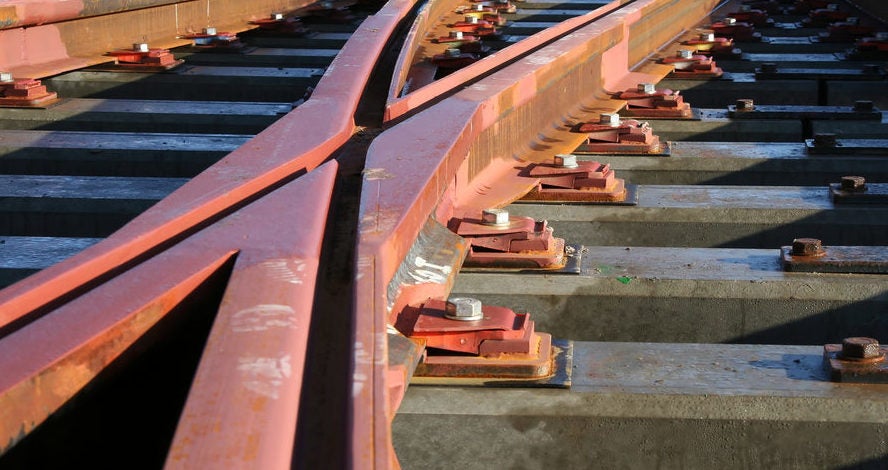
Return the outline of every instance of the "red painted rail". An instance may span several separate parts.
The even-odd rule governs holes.
[[[335,162],[312,172],[350,138],[355,129],[354,114],[371,72],[396,26],[412,7],[410,0],[394,0],[363,22],[331,64],[309,100],[105,240],[63,262],[0,291],[0,328],[7,332],[0,345],[9,354],[4,358],[6,375],[0,393],[3,421],[0,442],[15,443],[88,383],[91,378],[209,276],[236,257],[225,304],[200,367],[194,396],[190,398],[168,465],[204,466],[221,461],[227,466],[289,467],[296,397],[288,396],[287,404],[263,405],[263,412],[256,414],[256,400],[268,399],[271,393],[292,395],[301,374],[308,325],[317,256],[336,169]],[[222,436],[208,434],[204,426],[208,411],[203,406],[226,408],[225,420],[254,416],[254,426],[225,425]],[[293,322],[299,332],[297,336],[269,334],[271,343],[240,330],[258,327],[264,317],[268,324]],[[246,389],[206,390],[204,381],[228,370]],[[222,441],[260,445],[232,456],[220,456]],[[49,371],[65,383],[48,394],[34,393]],[[266,363],[287,379],[273,393],[268,387]],[[289,236],[279,237],[281,218],[304,223]],[[175,275],[158,275],[163,266],[176,266]],[[265,362],[263,354],[277,354],[275,365]],[[214,400],[212,405],[200,405],[203,398]],[[81,365],[95,356],[88,369]],[[44,349],[47,340],[57,346]],[[252,391],[255,401],[245,398]],[[283,318],[268,318],[284,312]]]
[[[290,466],[297,397],[307,325],[302,325],[311,306],[299,303],[313,288],[319,241],[336,170],[334,163],[316,169],[353,134],[357,102],[387,39],[413,4],[407,0],[395,0],[365,21],[330,67],[311,99],[103,242],[0,292],[0,325],[9,333],[0,340],[6,366],[16,372],[0,383],[2,413],[10,413],[22,403],[31,403],[22,414],[4,415],[3,442],[16,442],[21,425],[33,426],[67,400],[93,376],[205,279],[224,269],[232,269],[223,309],[216,321],[167,462],[168,466]],[[562,133],[546,147],[517,136],[534,136],[562,127],[575,113],[616,109],[621,104],[607,99],[602,90],[615,90],[650,76],[629,72],[649,53],[700,19],[716,0],[640,0],[576,30],[393,127],[374,142],[368,155],[362,195],[356,266],[352,386],[350,467],[357,468],[396,468],[389,427],[406,384],[404,368],[389,367],[389,338],[398,336],[390,328],[402,306],[429,297],[445,298],[452,280],[392,286],[396,272],[403,263],[418,263],[406,255],[424,226],[507,203],[529,189],[534,182],[516,175],[515,160],[536,161],[576,145],[576,138]],[[306,220],[306,225],[290,236],[272,237],[281,210]],[[42,376],[65,377],[66,387],[55,387],[50,395],[32,393]],[[180,268],[158,283],[156,273],[167,263]],[[95,369],[82,370],[83,360],[101,358]],[[306,204],[287,205],[305,194],[314,195]],[[222,376],[225,386],[211,387]]]
[[[575,148],[582,136],[560,132],[557,139],[536,140],[550,129],[563,129],[572,117],[591,112],[616,110],[622,105],[607,98],[606,90],[617,90],[652,77],[630,72],[630,68],[703,18],[718,2],[714,0],[639,0],[542,48],[398,124],[375,139],[367,157],[360,213],[356,286],[355,392],[353,410],[353,450],[357,468],[385,468],[397,461],[391,452],[390,423],[400,397],[389,395],[402,392],[400,385],[387,378],[388,331],[403,306],[430,298],[447,298],[450,280],[414,285],[392,285],[399,267],[416,263],[406,257],[422,228],[432,220],[444,226],[451,217],[478,215],[483,208],[502,206],[526,193],[536,182],[519,176],[515,167],[519,160],[538,161]]]

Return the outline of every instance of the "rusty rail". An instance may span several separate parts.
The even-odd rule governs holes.
[[[243,373],[259,394],[289,393],[286,403],[270,402],[254,423],[261,427],[290,413],[299,398],[290,394],[299,382],[307,331],[319,247],[336,170],[335,161],[316,171],[355,131],[354,115],[367,81],[392,32],[413,5],[409,0],[394,0],[364,22],[334,60],[309,100],[102,242],[61,263],[0,291],[0,348],[7,352],[0,395],[4,449],[20,440],[73,395],[206,278],[225,269],[232,269],[227,302],[209,344],[234,338],[224,351],[207,350],[197,375],[212,378],[221,366],[234,376]],[[245,435],[263,439],[258,449],[222,456],[211,454],[222,439],[205,431],[200,400],[190,400],[177,439],[189,441],[171,452],[169,466],[195,464],[194,459],[223,459],[227,467],[252,462],[289,466],[294,428],[285,421],[273,428],[290,437],[265,429],[260,436],[240,423],[225,423],[218,428],[231,436],[224,442],[246,442]],[[254,357],[260,362],[268,348],[275,350],[278,366],[286,368],[288,383],[272,391],[264,387],[261,363],[243,365],[237,358]],[[229,421],[256,414],[256,403],[237,393],[223,399]],[[254,338],[258,329],[283,323],[280,333],[288,333],[291,326],[299,328],[302,336],[280,335],[278,343]],[[280,217],[303,221],[305,225],[286,239],[276,237]],[[57,346],[26,358],[21,355],[46,341]],[[159,275],[170,264],[178,267],[176,277]],[[195,394],[204,385],[199,377]]]
[[[354,112],[377,56],[413,2],[395,0],[364,22],[333,63],[310,100],[100,244],[0,292],[0,325],[7,334],[0,342],[8,375],[0,390],[5,423],[3,442],[16,443],[22,425],[27,432],[67,399],[196,286],[215,273],[231,271],[225,304],[217,319],[167,462],[170,467],[203,464],[282,466],[290,464],[306,329],[290,335],[311,313],[303,298],[310,295],[336,164],[320,165],[354,133]],[[424,227],[435,227],[454,217],[505,204],[529,190],[531,182],[516,176],[514,160],[538,161],[576,146],[579,137],[566,132],[566,124],[585,113],[617,110],[622,103],[608,99],[604,92],[663,75],[659,71],[637,74],[630,69],[710,11],[716,0],[638,0],[545,46],[393,127],[374,141],[368,154],[362,195],[355,278],[354,333],[350,463],[353,468],[396,467],[389,428],[418,351],[407,348],[406,368],[390,363],[389,344],[400,336],[389,330],[401,308],[417,299],[446,296],[455,271],[437,281],[403,284],[395,277],[399,269],[417,261],[407,256]],[[286,239],[272,236],[281,211],[310,219],[302,231]],[[132,288],[154,277],[167,262],[184,268],[175,276],[131,297]],[[35,380],[50,371],[55,378],[80,373],[77,383],[42,396],[53,381]],[[60,345],[24,361],[18,348],[57,340]],[[25,396],[37,399],[26,411],[41,410],[37,415],[10,415]],[[237,377],[246,388],[212,388],[220,376]],[[462,253],[456,240],[450,262],[458,267]],[[99,356],[103,359],[85,373],[82,364]],[[235,350],[217,348],[222,341],[237,344]],[[541,136],[530,143],[520,136]],[[80,323],[75,330],[65,331],[75,321]]]
[[[631,67],[703,18],[718,3],[714,0],[702,2],[690,0],[639,0],[534,52],[386,131],[373,142],[367,157],[359,226],[356,290],[355,386],[352,451],[358,467],[386,467],[396,460],[390,450],[390,422],[394,414],[391,404],[399,402],[399,397],[388,395],[404,390],[388,378],[387,330],[404,306],[430,297],[445,298],[456,269],[436,282],[404,283],[395,276],[400,267],[417,264],[406,256],[426,223],[445,225],[452,216],[477,215],[484,208],[502,206],[527,192],[534,183],[516,175],[515,160],[541,161],[557,153],[575,148],[581,137],[567,133],[568,125],[584,113],[614,111],[623,105],[607,98],[606,90],[617,90],[653,77],[629,71]],[[459,250],[453,250],[451,264],[461,263]],[[530,142],[523,136],[534,136]]]
[[[212,26],[235,33],[249,28],[248,21],[265,17],[274,11],[283,12],[295,11],[313,2],[309,0],[255,0],[248,2],[233,0],[156,0],[83,2],[73,1],[41,1],[35,2],[16,0],[0,7],[0,70],[22,77],[41,78],[112,60],[105,52],[128,47],[137,42],[149,42],[152,46],[165,48],[189,44],[178,36]]]

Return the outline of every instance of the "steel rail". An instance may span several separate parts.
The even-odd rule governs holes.
[[[629,69],[702,19],[718,3],[714,0],[649,0],[637,2],[580,29],[528,55],[387,130],[372,142],[367,158],[361,199],[355,285],[355,332],[352,452],[355,468],[385,468],[397,464],[392,449],[390,424],[404,388],[397,381],[401,377],[389,367],[389,331],[402,307],[431,297],[446,298],[456,269],[435,279],[405,281],[397,277],[398,271],[416,269],[423,264],[407,257],[425,226],[444,226],[451,217],[478,215],[481,209],[502,206],[528,191],[535,182],[519,177],[515,165],[520,161],[542,161],[561,151],[573,150],[582,137],[567,132],[569,125],[585,114],[617,110],[622,104],[609,99],[605,91],[636,83],[648,75],[635,74]],[[454,248],[445,264],[460,265],[462,252]]]
[[[4,449],[17,442],[78,391],[209,276],[231,269],[227,298],[198,371],[198,380],[176,438],[185,443],[171,451],[169,467],[224,461],[226,466],[254,465],[289,467],[292,450],[294,407],[299,405],[298,390],[319,248],[336,171],[335,161],[316,171],[355,131],[354,115],[369,77],[393,32],[414,4],[408,0],[394,0],[363,22],[330,65],[309,100],[106,239],[71,258],[0,291],[0,349],[7,351],[0,397]],[[233,391],[228,395],[213,389],[212,377],[220,373],[241,378],[251,392]],[[274,357],[286,384],[272,390],[267,387],[263,358]],[[279,237],[279,218],[309,222],[286,237]],[[235,455],[220,455],[220,442],[249,444],[251,448]],[[212,392],[213,404],[227,408],[224,418],[206,414],[201,405]],[[213,420],[228,438],[206,433],[205,418]],[[250,415],[261,433],[237,420]],[[269,394],[287,393],[288,400],[272,400]],[[257,336],[258,329],[282,327],[270,333]],[[175,275],[162,274],[169,265],[177,266]],[[259,412],[257,400],[269,400]],[[238,362],[245,358],[256,358],[254,363]],[[54,346],[32,354],[47,343]]]
[[[447,7],[453,8],[454,2],[431,2],[421,10],[410,32],[400,55],[393,76],[386,105],[384,121],[392,121],[410,114],[424,105],[469,82],[490,73],[511,61],[524,56],[568,34],[632,3],[636,0],[621,0],[606,4],[584,15],[569,19],[535,34],[437,80],[432,83],[422,87],[405,91],[409,69],[416,60],[415,53],[422,41],[428,40],[422,32],[430,26],[430,21],[440,16]]]
[[[0,70],[22,77],[41,78],[113,60],[106,53],[114,50],[131,47],[132,43],[147,42],[153,46],[167,48],[187,44],[191,42],[178,36],[206,27],[215,26],[221,31],[239,32],[249,28],[248,21],[263,18],[275,11],[292,12],[313,3],[309,0],[253,0],[246,2],[235,0],[159,0],[65,1],[43,0],[37,1],[13,0],[0,5]]]

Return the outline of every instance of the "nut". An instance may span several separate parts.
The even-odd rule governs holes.
[[[729,17],[725,17],[723,22],[727,25],[735,25],[737,22],[736,18]]]
[[[865,337],[852,337],[843,339],[841,357],[852,359],[871,359],[881,356],[880,344],[876,339]]]
[[[478,18],[474,16],[465,16],[464,19],[465,22],[471,24],[478,24]]]
[[[491,208],[482,211],[482,222],[484,225],[497,226],[504,226],[509,225],[509,212],[503,209]]]
[[[133,51],[138,52],[149,52],[149,45],[146,43],[134,43],[133,46]]]
[[[702,41],[711,42],[715,42],[715,33],[713,32],[707,32],[703,33],[700,33],[699,38]]]
[[[738,99],[735,104],[736,110],[744,112],[748,111],[752,111],[755,109],[754,100],[752,99]]]
[[[841,189],[847,191],[857,192],[866,190],[866,181],[864,177],[860,176],[843,176],[840,181],[841,181]]]
[[[676,57],[685,59],[689,59],[693,58],[693,55],[694,51],[689,49],[681,49],[677,51]]]
[[[483,319],[482,302],[477,299],[465,297],[451,297],[446,301],[445,308],[445,317],[449,319],[463,321],[473,321]]]
[[[823,249],[821,240],[813,238],[799,238],[792,241],[792,256],[817,256],[822,255],[826,252]]]
[[[578,168],[577,158],[575,155],[567,154],[559,154],[554,156],[554,164],[562,168]]]
[[[446,57],[452,58],[461,56],[461,52],[460,49],[456,48],[447,48],[445,52]]]
[[[453,39],[463,39],[463,32],[461,31],[450,31],[449,33],[449,37]]]
[[[619,114],[615,113],[602,113],[600,116],[600,124],[604,125],[608,125],[614,127],[618,127],[620,124],[620,118]]]
[[[818,133],[814,135],[813,141],[815,146],[830,147],[835,147],[837,144],[837,135],[833,133]]]
[[[12,73],[8,72],[0,72],[0,82],[7,83],[12,82],[14,81]]]
[[[283,13],[279,13],[275,12],[277,13],[272,13],[270,17],[271,19],[276,21],[280,21],[284,19],[284,17]]]
[[[206,27],[208,28],[203,28],[203,34],[208,35],[216,35],[217,33],[217,29],[214,27]]]
[[[641,83],[637,84],[637,91],[641,93],[649,94],[653,94],[656,92],[655,88],[655,84],[651,83]]]

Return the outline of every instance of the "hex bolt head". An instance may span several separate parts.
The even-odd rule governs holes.
[[[744,4],[739,6],[739,11],[744,12],[750,12],[751,10],[751,9],[750,5],[749,5]]]
[[[776,63],[772,63],[768,62],[770,63],[762,63],[761,66],[761,71],[764,73],[775,73],[778,71],[778,67]]]
[[[463,32],[461,31],[450,31],[449,33],[449,37],[453,39],[463,39]]]
[[[485,7],[484,6],[484,5],[480,3],[475,5],[475,10],[478,11],[483,11]]]
[[[824,147],[835,147],[837,144],[837,135],[833,133],[818,133],[814,135],[813,141],[815,146]]]
[[[452,58],[456,57],[460,57],[461,53],[460,49],[456,48],[450,48],[446,49],[445,54],[446,56]]]
[[[599,123],[603,125],[608,125],[612,127],[618,127],[620,124],[620,118],[619,114],[615,113],[603,113],[600,115],[600,119]]]
[[[866,188],[866,181],[864,177],[860,176],[843,176],[840,180],[842,190],[855,192],[858,191],[864,191]]]
[[[878,64],[865,64],[862,69],[864,73],[880,73],[881,71],[881,66]]]
[[[713,32],[703,32],[705,33],[700,33],[699,38],[702,41],[711,42],[715,42],[715,33]]]
[[[134,43],[133,46],[133,51],[136,52],[148,52],[150,51],[149,46],[147,43]]]
[[[464,19],[465,22],[471,24],[477,24],[478,22],[478,18],[474,16],[465,16]]]
[[[856,359],[870,359],[879,357],[881,354],[879,342],[876,339],[867,337],[851,337],[843,339],[842,348],[841,356],[845,358]]]
[[[689,49],[681,49],[676,52],[676,57],[685,59],[689,59],[693,58],[693,55],[694,51]]]
[[[208,28],[203,28],[203,34],[208,35],[217,35],[217,29],[214,27],[206,27]]]
[[[9,83],[14,81],[12,73],[8,72],[0,72],[0,82],[5,83]]]
[[[656,93],[655,84],[651,83],[641,83],[637,84],[637,91],[641,93],[650,94],[648,95]]]
[[[484,225],[495,226],[508,226],[510,221],[508,211],[503,209],[493,208],[482,210],[482,222]]]
[[[465,321],[474,321],[483,319],[482,303],[479,299],[464,297],[451,297],[446,301],[445,308],[445,317],[452,320]]]
[[[828,10],[833,11],[838,11],[839,4],[828,4],[827,7]]]
[[[866,113],[874,111],[874,105],[872,101],[868,100],[857,100],[854,104],[854,109],[853,107],[854,112]]]
[[[750,99],[738,99],[735,104],[736,110],[744,112],[749,111],[753,111],[755,108],[754,104],[754,100]]]
[[[821,240],[813,238],[799,238],[792,241],[792,256],[816,256],[824,254]]]
[[[578,168],[577,158],[575,155],[569,154],[558,154],[554,156],[554,164],[559,167],[564,168]]]
[[[888,40],[888,31],[880,31],[875,33],[875,39],[880,40]]]
[[[276,13],[272,13],[270,17],[271,19],[276,21],[280,21],[284,19],[284,17],[283,13],[275,12]]]
[[[735,25],[737,22],[738,21],[734,18],[730,17],[726,17],[725,19],[724,17],[724,23],[728,25]]]
[[[848,17],[845,21],[845,23],[852,25],[858,25],[859,23],[859,17]]]

